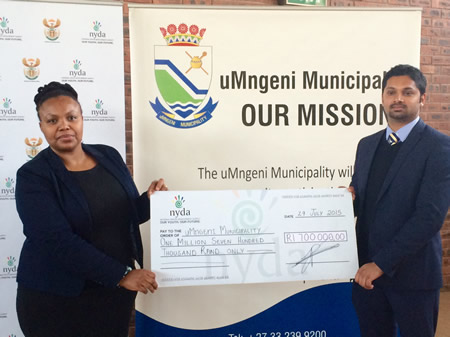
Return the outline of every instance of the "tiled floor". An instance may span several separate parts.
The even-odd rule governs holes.
[[[436,335],[436,337],[450,337],[450,289],[441,291],[440,302],[440,307],[438,325]]]

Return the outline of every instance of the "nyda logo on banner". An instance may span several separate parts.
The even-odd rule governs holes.
[[[12,28],[8,27],[9,19],[5,17],[1,17],[0,20],[0,33],[1,35],[6,34],[13,34],[14,32],[14,30]]]
[[[212,46],[199,46],[206,29],[199,30],[198,26],[194,24],[188,27],[184,22],[177,27],[173,24],[168,25],[167,28],[160,28],[168,46],[155,46],[155,78],[161,97],[156,97],[154,103],[150,102],[151,106],[157,114],[157,118],[167,125],[178,128],[192,128],[203,124],[209,120],[218,103],[214,103],[208,95],[212,77]]]
[[[47,28],[45,29],[44,30],[44,34],[47,39],[51,41],[55,41],[59,38],[60,34],[59,25],[60,27],[61,23],[60,19],[48,19],[44,18],[43,21],[43,25]]]
[[[17,271],[16,258],[12,256],[8,256],[6,259],[6,263],[3,265],[2,269],[2,273],[0,274],[0,278],[6,279],[9,278],[15,278],[17,273]]]
[[[13,178],[9,177],[8,177],[4,179],[2,184],[0,188],[0,200],[14,200],[15,198],[15,182]]]
[[[97,20],[93,20],[89,27],[89,31],[84,35],[81,40],[82,43],[95,44],[114,44],[114,39],[112,38],[108,38],[108,36],[112,35],[110,33],[106,34],[108,30],[102,29],[102,24],[101,22]]]
[[[6,97],[1,101],[0,114],[0,120],[4,117],[14,115],[16,115],[16,110],[12,108],[12,100],[7,97]]]
[[[14,29],[10,26],[10,22],[8,18],[6,17],[0,17],[0,40],[17,41],[21,41],[23,37],[19,35],[15,35],[15,33]]]
[[[104,104],[102,99],[99,98],[95,100],[95,109],[93,109],[91,110],[91,114],[94,116],[106,116],[108,115],[108,111],[103,107]]]
[[[2,107],[6,109],[9,109],[11,105],[12,102],[11,101],[9,98],[3,98],[3,100]]]
[[[11,122],[22,121],[22,123],[25,119],[23,112],[19,111],[19,113],[16,112],[18,111],[14,108],[12,99],[11,98],[5,97],[4,98],[0,100],[0,121],[4,121]]]
[[[94,100],[94,104],[91,109],[89,114],[87,111],[84,115],[84,120],[88,122],[114,122],[115,118],[114,113],[111,113],[111,111],[107,109],[107,105],[103,100],[103,99],[98,98]]]
[[[98,38],[105,38],[106,36],[106,34],[105,33],[101,31],[101,23],[98,21],[94,21],[93,24],[93,32],[92,30],[89,34],[90,37],[95,39]]]
[[[81,61],[77,59],[73,60],[73,68],[74,70],[69,71],[69,75],[73,77],[82,76],[86,76],[86,72],[85,71],[81,69],[81,65],[82,65]]]
[[[81,60],[76,58],[71,61],[70,67],[67,73],[67,76],[65,76],[61,78],[61,82],[81,82],[85,83],[90,82],[94,82],[94,78],[92,77],[88,77],[88,71],[86,71]]]

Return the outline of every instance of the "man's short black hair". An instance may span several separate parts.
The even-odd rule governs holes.
[[[418,69],[410,65],[402,64],[395,66],[388,71],[385,75],[382,82],[382,91],[384,92],[387,82],[391,77],[398,76],[407,76],[411,78],[415,83],[416,87],[419,89],[421,96],[426,92],[427,81],[425,77],[422,72]]]

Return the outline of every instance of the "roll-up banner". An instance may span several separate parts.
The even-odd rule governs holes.
[[[130,31],[132,86],[134,169],[136,180],[141,190],[155,177],[164,177],[170,190],[251,190],[239,195],[243,200],[249,197],[254,189],[290,189],[335,188],[350,183],[357,143],[360,138],[384,128],[386,124],[381,105],[381,84],[384,71],[397,64],[406,63],[419,66],[421,11],[417,9],[318,9],[285,7],[279,8],[134,6],[130,5]],[[358,336],[358,326],[351,302],[351,286],[348,280],[270,283],[270,277],[277,274],[278,262],[273,260],[273,268],[261,270],[267,277],[267,283],[160,288],[156,293],[137,296],[136,336],[305,337]],[[150,268],[150,232],[148,226],[143,226],[146,268]],[[242,265],[242,279],[249,267],[265,268],[267,261],[249,258],[248,265]],[[182,200],[184,208],[189,209],[189,202],[182,194],[173,196],[174,202]]]
[[[37,88],[51,81],[57,81],[71,84],[78,93],[83,112],[84,122],[84,133],[83,142],[88,143],[104,143],[115,147],[125,159],[125,114],[124,91],[123,28],[122,5],[101,4],[93,2],[80,4],[69,3],[13,1],[0,1],[0,48],[2,52],[0,68],[0,152],[0,331],[2,336],[23,336],[17,321],[15,299],[17,286],[16,277],[20,252],[23,243],[22,224],[17,214],[15,204],[15,194],[16,172],[19,167],[36,156],[40,150],[48,146],[39,128],[33,97],[37,92]]]

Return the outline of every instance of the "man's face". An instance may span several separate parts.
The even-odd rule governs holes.
[[[395,123],[405,125],[414,120],[419,114],[420,109],[425,100],[425,94],[420,96],[420,92],[415,83],[409,76],[394,76],[388,80],[382,95],[382,103],[388,119],[389,124]]]

